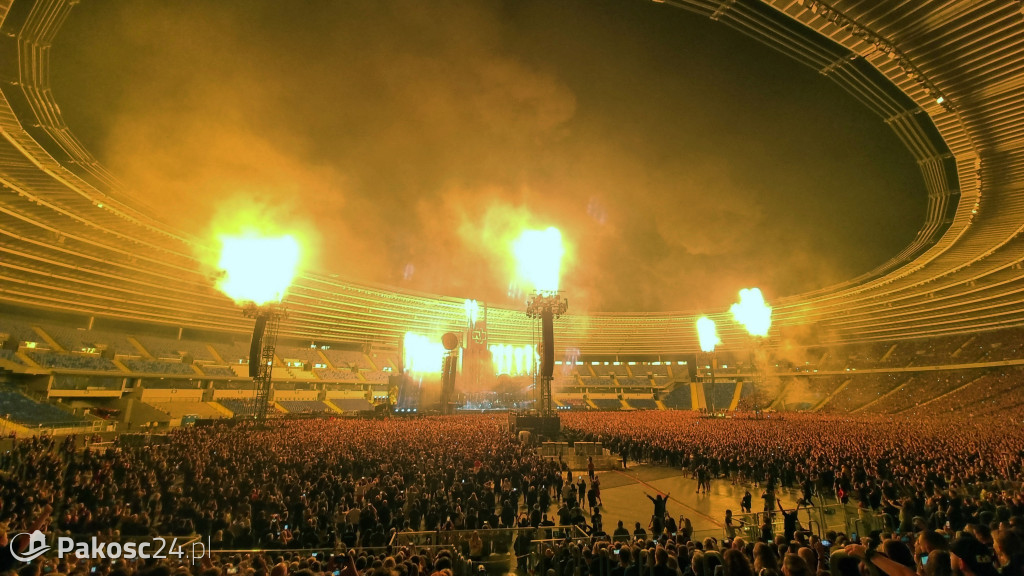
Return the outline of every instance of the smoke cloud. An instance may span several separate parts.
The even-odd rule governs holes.
[[[576,312],[725,309],[741,287],[760,286],[771,299],[844,280],[883,262],[909,242],[924,216],[925,193],[916,164],[886,126],[828,80],[715,23],[663,5],[605,0],[438,2],[399,0],[328,2],[110,0],[76,5],[54,46],[53,88],[72,129],[131,191],[170,222],[214,244],[215,233],[238,225],[255,213],[278,233],[294,233],[307,240],[306,268],[351,278],[505,305],[513,303],[511,241],[524,228],[559,227],[567,245],[562,284]]]

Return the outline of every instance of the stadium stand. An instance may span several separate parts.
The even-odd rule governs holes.
[[[630,365],[629,368],[634,377],[644,377],[649,373],[658,376],[668,376],[668,369],[666,365],[646,363],[647,364],[642,364]]]
[[[897,373],[884,374],[862,374],[852,375],[850,383],[821,409],[826,412],[849,412],[865,406],[870,402],[877,400],[897,386],[909,380],[909,375]]]
[[[323,369],[315,369],[314,372],[320,380],[337,381],[356,382],[360,380],[358,372],[353,372],[351,369],[341,370],[325,368]]]
[[[105,350],[109,350],[118,355],[140,355],[141,353],[130,341],[124,333],[113,331],[89,330],[48,323],[40,323],[36,325],[61,346],[67,352],[85,352],[92,353]]]
[[[250,351],[248,342],[219,342],[213,345],[213,347],[221,358],[228,364],[248,364]]]
[[[653,399],[647,398],[626,398],[626,401],[629,406],[635,409],[644,410],[654,410],[659,409],[658,405]]]
[[[52,390],[87,390],[91,389],[114,390],[121,390],[124,382],[124,378],[101,376],[73,374],[54,374],[51,386]]]
[[[374,383],[388,383],[391,372],[367,370],[365,371],[360,371],[360,375],[364,381]]]
[[[620,387],[641,388],[648,388],[652,385],[649,380],[645,378],[633,378],[620,376],[616,376],[615,380]]]
[[[662,403],[667,407],[682,410],[688,410],[692,409],[692,400],[690,387],[686,385],[679,385],[661,398]]]
[[[716,410],[724,410],[728,408],[732,400],[735,390],[736,382],[717,382],[713,386],[709,383],[704,383],[704,389],[707,405],[709,408],[713,406]]]
[[[372,369],[373,367],[368,363],[365,355],[361,352],[333,349],[321,350],[333,366],[337,369],[344,369],[347,367],[355,366],[361,369]]]
[[[188,416],[194,416],[205,419],[217,419],[226,417],[225,413],[215,408],[209,403],[205,402],[183,401],[176,401],[172,402],[149,402],[148,405],[166,414],[171,418],[178,419]]]
[[[107,371],[114,371],[118,370],[117,366],[110,360],[97,355],[72,354],[53,352],[40,352],[31,350],[26,353],[34,361],[45,368],[58,369]]]
[[[590,402],[596,406],[600,410],[621,410],[623,407],[621,401],[615,398],[591,398]]]
[[[332,403],[344,412],[354,412],[373,409],[373,405],[363,398],[338,398],[330,400]]]
[[[14,364],[23,364],[22,360],[18,357],[16,351],[10,350],[0,349],[0,360],[16,363]]]
[[[235,399],[219,399],[217,402],[235,414],[245,413],[250,402],[249,400]]]
[[[43,345],[42,347],[49,347],[36,332],[30,324],[5,315],[0,317],[0,342],[5,342],[10,339],[19,342],[19,345],[23,345],[27,342],[39,343]]]
[[[188,340],[183,340],[147,335],[134,334],[134,339],[153,357],[159,359],[180,359],[189,355],[194,361],[205,362],[216,362],[206,343]]]
[[[177,375],[198,376],[190,364],[183,364],[180,362],[171,362],[156,360],[134,359],[125,359],[121,361],[128,369],[134,373],[145,374],[160,374]]]
[[[574,397],[572,398],[562,397],[557,400],[567,408],[571,410],[577,410],[582,411],[591,409],[589,405],[582,398]]]
[[[144,378],[140,381],[145,389],[170,390],[183,390],[198,389],[201,383],[198,379],[164,378]]]
[[[277,402],[283,410],[289,413],[328,413],[333,412],[326,404],[320,401],[286,401],[282,400]]]
[[[16,423],[32,426],[41,426],[71,423],[83,423],[84,419],[53,405],[34,401],[16,390],[0,386],[0,415]]]
[[[933,374],[920,374],[913,377],[889,395],[883,402],[879,402],[863,409],[867,413],[896,414],[932,400],[966,384],[977,378],[982,377],[981,373],[973,371],[952,371]]]
[[[234,371],[227,367],[223,366],[213,366],[203,365],[199,367],[204,375],[214,377],[235,377],[236,375]]]
[[[319,364],[325,364],[324,360],[320,355],[317,349],[306,347],[277,345],[276,354],[282,361],[296,360],[304,364],[308,364],[312,366]]]

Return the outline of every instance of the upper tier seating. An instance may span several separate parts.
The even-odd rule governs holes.
[[[334,367],[341,370],[353,365],[363,369],[373,369],[362,352],[333,349],[321,350]]]
[[[121,362],[130,370],[135,373],[169,374],[174,375],[186,375],[198,377],[198,375],[193,369],[191,365],[185,364],[178,362],[170,362],[155,360],[133,359],[125,359]]]
[[[204,362],[214,362],[215,360],[206,343],[186,340],[153,336],[135,335],[134,339],[140,343],[150,355],[159,359],[179,359],[186,355],[191,356],[193,360]]]
[[[27,351],[30,358],[44,368],[107,371],[114,371],[118,370],[117,366],[110,360],[97,355],[92,355],[49,352]]]

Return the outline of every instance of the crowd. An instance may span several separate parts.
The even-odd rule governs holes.
[[[999,488],[1019,487],[1024,461],[1024,429],[1019,421],[1000,419],[977,421],[948,419],[893,419],[882,417],[857,417],[794,413],[714,419],[683,411],[648,411],[640,413],[631,412],[567,413],[562,416],[563,430],[572,439],[599,442],[628,461],[642,460],[691,469],[706,467],[712,476],[806,488],[811,494],[824,491],[855,497],[878,508],[882,502],[896,503],[911,498],[915,510],[922,510],[928,497],[940,491],[956,491],[967,495],[970,487],[985,484]],[[954,510],[953,521],[960,521],[960,514]]]
[[[833,492],[868,509],[887,511],[895,522],[865,530],[860,539],[837,533],[815,538],[788,521],[782,535],[766,530],[750,543],[730,530],[730,538],[695,540],[691,528],[667,518],[630,530],[601,526],[600,493],[592,478],[579,489],[559,461],[545,460],[502,427],[506,418],[484,415],[364,421],[330,419],[274,422],[264,429],[226,423],[175,430],[160,442],[80,448],[72,437],[22,439],[0,457],[0,573],[120,576],[186,576],[286,576],[431,575],[455,576],[491,551],[512,553],[521,569],[543,576],[751,576],[858,575],[859,567],[878,569],[890,576],[945,575],[940,565],[955,567],[960,533],[971,533],[1007,566],[1005,576],[1020,576],[1024,430],[1002,422],[893,421],[804,415],[769,418],[705,419],[681,412],[649,411],[641,414],[615,413],[564,414],[563,425],[570,438],[603,442],[629,462],[641,460],[688,468],[706,484],[723,481],[758,483],[768,491],[777,484],[802,488],[809,504],[816,493]],[[192,569],[164,563],[40,559],[23,567],[10,554],[26,544],[26,536],[9,546],[9,536],[38,529],[49,535],[95,536],[112,541],[141,537],[206,535],[213,550],[265,550],[261,553],[219,553]],[[517,528],[519,537],[491,538],[489,528]],[[927,562],[922,541],[947,560]],[[976,576],[994,576],[978,569],[980,553],[972,555]],[[555,525],[579,524],[579,530],[561,531]]]

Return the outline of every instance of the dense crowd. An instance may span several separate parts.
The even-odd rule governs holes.
[[[895,419],[880,417],[852,417],[794,413],[713,419],[682,411],[567,413],[562,418],[564,431],[574,439],[600,442],[627,460],[643,460],[692,469],[706,466],[714,477],[728,476],[753,481],[766,481],[788,487],[806,487],[809,493],[828,491],[853,496],[877,508],[883,500],[893,503],[909,498],[919,504],[938,491],[958,490],[965,495],[970,487],[985,483],[1000,488],[1019,487],[1024,467],[1024,426],[1008,420],[968,421],[944,419]]]
[[[832,493],[889,514],[897,521],[863,533],[859,543],[841,532],[814,537],[789,521],[777,535],[766,515],[766,529],[748,543],[731,529],[727,538],[696,541],[691,530],[667,517],[629,530],[602,526],[597,486],[577,490],[560,461],[546,460],[503,428],[505,417],[469,416],[363,421],[330,419],[274,422],[266,429],[224,423],[176,430],[161,441],[142,445],[127,443],[82,449],[74,439],[35,438],[19,441],[0,457],[0,573],[17,568],[21,576],[49,573],[82,576],[183,575],[310,576],[379,576],[460,575],[471,562],[494,552],[511,554],[519,568],[544,576],[736,576],[801,576],[819,574],[858,576],[858,566],[875,566],[891,576],[947,575],[925,559],[924,542],[938,555],[956,549],[960,532],[969,532],[1007,565],[1005,576],[1020,576],[1024,430],[999,422],[896,421],[808,415],[767,418],[703,419],[685,412],[566,414],[562,420],[570,437],[603,442],[627,461],[644,460],[689,469],[705,484],[721,480],[801,487],[809,504],[815,494]],[[206,535],[213,550],[269,550],[265,553],[220,553],[191,568],[164,563],[40,559],[23,567],[9,553],[25,547],[27,536],[10,545],[9,536],[38,529],[49,535],[95,536],[112,541],[144,537]],[[488,528],[517,528],[516,536],[494,537]],[[901,561],[908,572],[885,564]],[[555,527],[577,523],[578,531]]]

